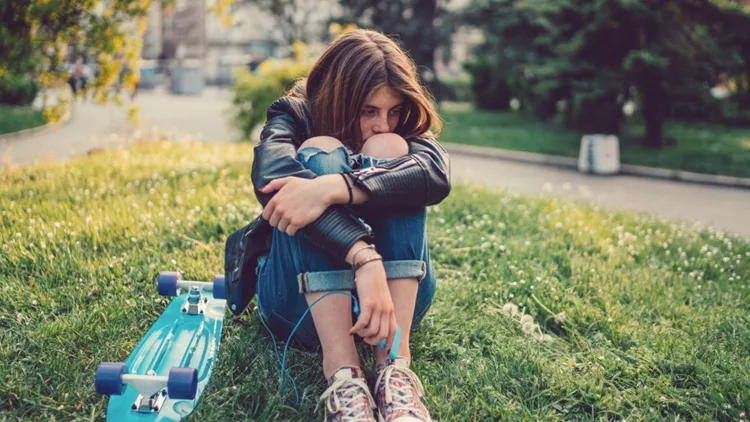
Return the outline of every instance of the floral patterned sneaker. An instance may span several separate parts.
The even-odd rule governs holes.
[[[378,408],[378,422],[431,422],[430,414],[420,399],[424,394],[424,388],[415,373],[409,369],[409,360],[404,357],[398,357],[394,360],[387,359],[385,365],[381,364],[376,367],[374,376],[376,380],[374,389],[376,401]]]
[[[320,401],[326,405],[324,422],[372,422],[376,421],[374,413],[375,405],[361,370],[353,366],[343,366],[335,371],[328,381],[329,387],[320,397]]]

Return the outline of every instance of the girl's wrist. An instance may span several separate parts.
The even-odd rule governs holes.
[[[349,192],[345,182],[340,174],[331,174],[327,175],[324,175],[317,178],[320,182],[325,184],[325,192],[326,203],[330,205],[341,204],[347,204],[349,200]]]

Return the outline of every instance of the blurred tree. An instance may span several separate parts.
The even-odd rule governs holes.
[[[246,3],[255,4],[262,10],[274,16],[279,27],[284,35],[284,42],[290,46],[296,41],[301,41],[307,43],[313,40],[317,34],[314,23],[315,11],[323,9],[330,10],[330,5],[334,0],[244,0]]]
[[[435,72],[435,51],[440,45],[450,50],[451,37],[455,31],[457,21],[452,17],[447,8],[448,1],[428,0],[338,0],[344,11],[344,17],[338,21],[345,23],[353,23],[364,28],[371,28],[393,36],[410,55],[417,65],[424,82],[439,100],[439,85]]]
[[[140,36],[146,28],[145,18],[151,2],[138,0],[122,0],[106,4],[97,1],[75,2],[53,2],[41,0],[0,0],[0,9],[3,25],[0,29],[0,74],[28,75],[34,73],[42,87],[53,87],[65,82],[70,76],[68,63],[80,56],[89,59],[95,70],[92,80],[86,85],[93,90],[99,100],[105,101],[111,96],[108,88],[115,84],[120,74],[120,66],[126,62],[134,69],[140,52],[141,44]],[[132,78],[125,83],[134,84],[136,79]]]
[[[476,49],[483,62],[494,63],[497,73],[505,78],[511,91],[538,116],[547,118],[555,114],[559,103],[566,104],[565,120],[569,125],[591,132],[619,133],[622,103],[632,98],[639,101],[646,125],[645,145],[655,148],[663,146],[663,123],[675,108],[670,106],[681,96],[706,101],[708,89],[717,82],[721,73],[747,75],[747,49],[748,15],[736,2],[704,0],[593,0],[519,1],[507,0],[472,0],[464,17],[466,23],[483,29],[487,40]]]
[[[472,58],[465,65],[466,70],[472,75],[474,97],[478,107],[485,109],[505,110],[509,108],[511,98],[516,97],[524,107],[534,108],[534,99],[549,97],[549,95],[533,94],[532,89],[545,89],[542,85],[529,83],[530,74],[526,67],[540,63],[551,56],[549,49],[536,43],[537,38],[544,34],[545,29],[539,21],[535,11],[517,7],[516,0],[474,0],[462,13],[459,19],[462,23],[481,28],[484,33],[484,42],[474,49]],[[544,116],[546,107],[539,103],[539,117]]]
[[[28,77],[33,73],[39,85],[48,88],[64,85],[71,74],[70,66],[76,59],[84,58],[91,75],[85,89],[93,92],[94,98],[104,103],[111,99],[120,100],[112,89],[124,73],[123,85],[133,89],[139,77],[138,66],[142,45],[142,36],[146,29],[148,12],[153,3],[168,5],[172,0],[98,0],[74,1],[21,0],[0,0],[0,17],[3,23],[0,27],[0,76],[15,75],[19,77]],[[233,0],[218,0],[211,9],[216,13],[227,13]],[[131,72],[122,72],[123,67],[127,67]]]

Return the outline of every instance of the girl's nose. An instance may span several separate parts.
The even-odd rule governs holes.
[[[382,117],[378,119],[378,120],[373,126],[373,132],[378,133],[385,133],[389,130],[388,129],[387,119],[386,119]]]

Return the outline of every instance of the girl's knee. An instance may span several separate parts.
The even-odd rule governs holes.
[[[375,158],[387,159],[388,158],[395,158],[407,155],[409,152],[407,142],[400,135],[393,133],[385,133],[371,136],[364,144],[362,148],[362,153],[368,156]]]
[[[298,158],[306,168],[318,175],[322,175],[342,173],[350,170],[347,151],[341,142],[337,138],[326,136],[319,136],[310,138],[303,143],[298,150]]]
[[[326,152],[330,152],[344,145],[336,138],[328,136],[317,136],[308,139],[302,143],[298,150],[310,147],[314,147]]]

